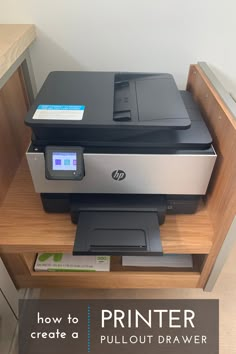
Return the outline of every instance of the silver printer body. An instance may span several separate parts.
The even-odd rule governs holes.
[[[50,180],[45,177],[45,161],[44,152],[32,151],[27,151],[27,158],[36,193],[80,193],[143,194],[161,194],[192,195],[205,195],[215,162],[216,155],[212,147],[207,154],[180,154],[108,154],[84,153],[84,159],[85,175],[83,179],[79,181],[67,180]]]

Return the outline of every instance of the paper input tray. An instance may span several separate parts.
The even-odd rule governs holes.
[[[103,212],[99,211],[93,212],[80,212],[79,217],[73,252],[73,255],[157,255],[162,255],[162,246],[161,244],[158,217],[157,213],[153,212],[113,212],[107,211]]]

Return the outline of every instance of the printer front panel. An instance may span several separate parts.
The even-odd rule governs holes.
[[[213,152],[208,154],[169,154],[106,154],[84,153],[84,165],[85,175],[83,179],[79,181],[67,180],[50,180],[45,177],[45,157],[43,152],[27,152],[27,158],[36,193],[101,193],[124,194],[167,194],[190,195],[205,195],[217,155]]]

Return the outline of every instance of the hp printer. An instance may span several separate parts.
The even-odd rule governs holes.
[[[205,124],[198,107],[190,92],[178,90],[171,74],[95,72],[51,72],[47,78],[28,113],[25,122],[32,130],[32,141],[27,153],[27,159],[35,190],[40,193],[43,206],[46,212],[70,212],[73,223],[78,223],[73,254],[78,255],[98,254],[119,255],[162,255],[162,249],[159,225],[164,224],[166,213],[192,213],[196,211],[199,200],[206,192],[216,159],[211,136]]]

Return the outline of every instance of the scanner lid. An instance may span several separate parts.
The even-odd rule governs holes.
[[[168,74],[96,72],[64,72],[57,71],[49,74],[26,118],[25,123],[30,126],[33,130],[40,127],[45,128],[84,128],[96,128],[127,129],[148,127],[152,128],[183,129],[190,127],[191,123],[189,116],[172,75]],[[75,112],[77,107],[80,112]]]

